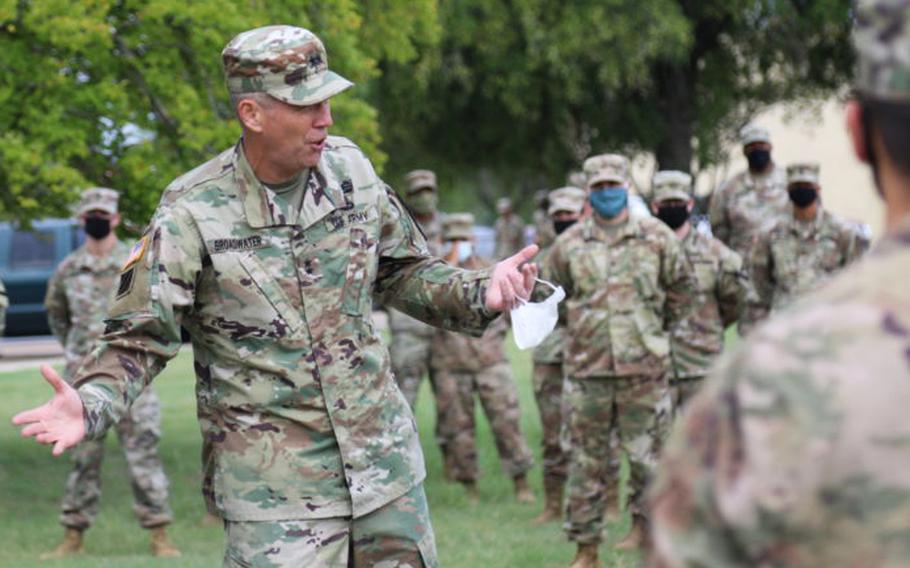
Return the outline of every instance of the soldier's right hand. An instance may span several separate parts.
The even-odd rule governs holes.
[[[67,449],[77,444],[83,439],[85,434],[82,402],[76,390],[68,384],[48,365],[42,365],[41,373],[54,389],[54,395],[50,401],[36,408],[22,412],[13,417],[13,424],[26,426],[21,431],[23,437],[35,437],[40,444],[53,444],[52,454],[57,457]]]

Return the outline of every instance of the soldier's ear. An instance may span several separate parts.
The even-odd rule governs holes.
[[[264,114],[262,106],[252,98],[245,98],[238,102],[236,110],[237,115],[243,127],[247,130],[258,133],[262,132],[264,125]]]
[[[863,109],[858,101],[853,100],[848,102],[845,108],[845,112],[846,126],[852,147],[857,158],[864,163],[870,163],[870,158],[866,142],[867,140],[863,118]]]

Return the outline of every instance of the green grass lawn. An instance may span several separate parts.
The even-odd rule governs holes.
[[[17,411],[42,403],[51,392],[37,370],[0,374],[5,394],[0,401],[0,417],[7,426],[0,428],[0,566],[133,567],[155,566],[194,567],[220,567],[223,543],[221,527],[200,526],[204,511],[200,488],[200,437],[195,412],[191,354],[183,352],[154,383],[162,403],[163,437],[160,449],[171,483],[171,503],[176,517],[170,533],[184,557],[165,561],[149,557],[147,535],[139,527],[132,514],[130,489],[125,464],[114,434],[110,435],[104,469],[101,513],[95,526],[86,535],[86,553],[77,560],[38,562],[37,555],[55,545],[63,533],[57,519],[62,487],[71,465],[66,457],[52,458],[49,448],[21,438],[9,421]],[[440,456],[432,438],[434,419],[432,396],[425,382],[418,403],[418,420],[428,467],[427,489],[441,564],[446,567],[566,567],[574,555],[574,546],[567,542],[559,523],[538,527],[529,522],[542,508],[540,460],[540,426],[530,380],[530,357],[512,347],[510,354],[519,387],[524,430],[538,459],[530,479],[538,495],[538,505],[518,505],[513,500],[511,482],[501,471],[488,425],[484,419],[479,420],[478,441],[482,471],[480,504],[471,505],[459,486],[442,481]],[[601,550],[602,566],[639,566],[639,556],[613,553],[606,543]],[[608,529],[610,542],[619,539],[629,519]]]

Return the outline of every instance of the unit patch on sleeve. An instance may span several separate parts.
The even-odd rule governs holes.
[[[126,261],[121,269],[121,273],[125,272],[135,265],[137,263],[144,257],[149,241],[149,236],[145,235],[138,240],[132,248]]]

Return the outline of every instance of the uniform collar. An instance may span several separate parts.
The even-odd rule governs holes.
[[[640,218],[629,211],[628,219],[624,225],[615,231],[608,230],[602,223],[597,221],[596,212],[592,212],[583,222],[582,232],[585,240],[595,240],[605,242],[609,242],[618,241],[630,237],[637,237],[640,233]]]
[[[820,203],[815,218],[809,222],[805,222],[797,220],[794,214],[794,207],[791,202],[789,206],[790,216],[790,230],[794,233],[801,236],[810,236],[818,233],[822,231],[825,225],[827,213]]]
[[[235,179],[248,223],[253,228],[262,228],[286,225],[290,224],[283,214],[282,209],[275,200],[276,196],[274,192],[263,185],[256,177],[251,166],[245,156],[241,140],[236,144],[232,161],[235,173]],[[326,157],[327,151],[323,151],[318,165],[303,174],[306,178],[306,189],[297,224],[304,229],[314,224],[345,204],[340,180],[335,175]]]

